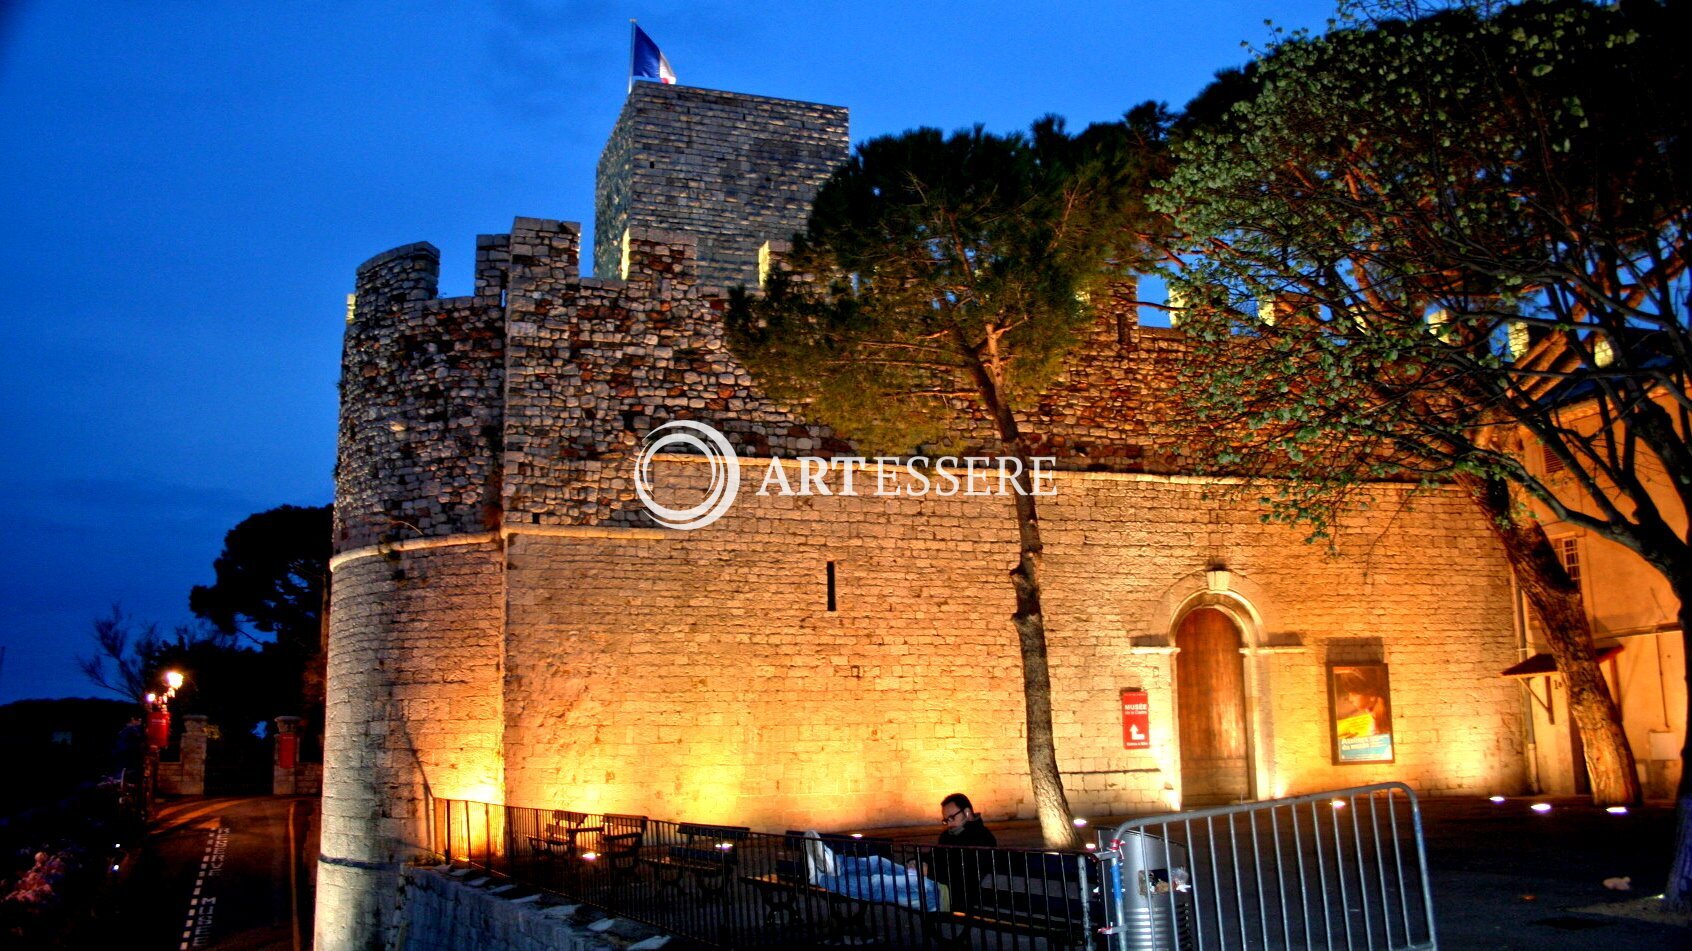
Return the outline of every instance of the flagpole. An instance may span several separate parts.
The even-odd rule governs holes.
[[[633,78],[633,73],[635,66],[635,56],[636,36],[635,32],[637,28],[635,18],[630,18],[631,29],[630,38],[630,56],[628,76],[628,93],[632,94]]]

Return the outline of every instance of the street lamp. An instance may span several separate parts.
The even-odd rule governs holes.
[[[162,749],[168,745],[170,718],[168,704],[185,681],[184,675],[175,669],[162,673],[162,679],[166,688],[163,695],[151,692],[147,693],[145,698],[148,711],[147,728],[146,732],[149,748]]]
[[[145,749],[143,755],[140,800],[143,817],[151,818],[161,750],[167,746],[170,733],[170,718],[168,704],[185,681],[184,675],[176,670],[164,671],[161,677],[165,689],[163,693],[147,692],[144,697],[146,714],[145,737]]]

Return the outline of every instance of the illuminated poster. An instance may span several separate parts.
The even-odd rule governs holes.
[[[1337,764],[1390,763],[1394,761],[1391,703],[1387,668],[1386,664],[1329,665],[1329,683],[1331,726],[1333,741],[1333,762]]]
[[[1123,689],[1121,693],[1121,700],[1123,723],[1124,749],[1150,749],[1149,724],[1149,705],[1147,691],[1135,689]]]

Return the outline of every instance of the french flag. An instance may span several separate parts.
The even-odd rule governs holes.
[[[655,42],[636,24],[631,21],[633,30],[631,79],[647,79],[673,85],[676,81],[676,74]]]

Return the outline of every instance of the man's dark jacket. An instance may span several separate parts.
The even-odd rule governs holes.
[[[978,851],[973,848],[939,848],[934,851],[933,878],[946,886],[950,890],[952,910],[962,910],[978,905],[981,879],[992,871],[991,853]],[[959,846],[996,847],[997,839],[980,818],[967,821],[958,833],[941,833],[938,845],[946,847]]]

